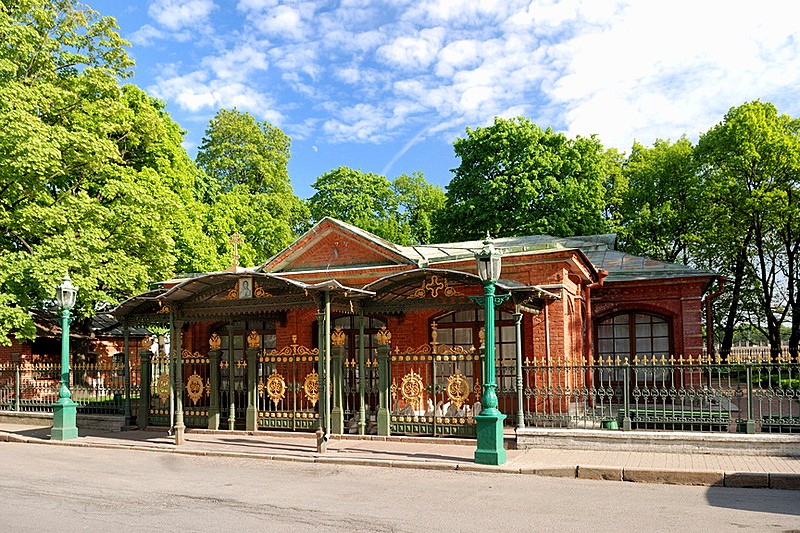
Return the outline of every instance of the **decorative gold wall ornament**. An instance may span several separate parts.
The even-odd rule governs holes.
[[[331,342],[333,346],[343,346],[345,342],[346,338],[346,334],[341,327],[336,327],[334,331],[331,334]]]
[[[232,300],[239,299],[239,296],[238,283],[228,290],[226,296],[223,297],[222,300]]]
[[[169,374],[164,373],[159,376],[156,383],[156,391],[160,399],[164,402],[168,400],[170,393],[170,378]]]
[[[196,405],[199,400],[203,395],[204,390],[204,386],[202,378],[195,372],[192,376],[190,376],[187,382],[187,393],[193,404]]]
[[[303,385],[303,390],[306,397],[311,403],[314,408],[319,400],[319,378],[317,372],[314,371],[306,375]]]
[[[391,340],[392,336],[391,332],[385,326],[381,326],[380,330],[377,332],[376,337],[378,344],[386,346],[391,344]]]
[[[424,383],[420,375],[412,371],[402,378],[400,389],[401,395],[407,404],[417,405],[421,402],[424,392]]]
[[[165,314],[170,312],[170,308],[169,305],[161,303],[160,302],[160,307],[157,313],[160,314]]]
[[[438,275],[432,275],[429,280],[423,280],[421,286],[414,291],[409,297],[409,299],[418,299],[428,297],[429,292],[431,298],[438,298],[440,294],[446,297],[463,296],[465,295],[449,285],[448,279],[444,278],[440,281]]]
[[[143,338],[141,342],[141,346],[143,350],[148,351],[152,346],[153,342],[152,337],[148,336]]]
[[[481,385],[477,380],[473,388],[473,392],[476,398],[476,402],[482,399],[482,387]]]
[[[266,392],[269,398],[276,404],[284,399],[287,387],[284,377],[276,371],[275,371],[267,378],[266,385]]]
[[[259,348],[261,340],[261,336],[257,332],[256,330],[251,330],[247,337],[247,342],[248,348]]]
[[[293,334],[292,338],[293,344],[286,346],[279,350],[275,349],[265,353],[264,356],[277,356],[318,355],[319,351],[317,348],[311,349],[301,345],[297,344],[297,336]]]
[[[221,346],[221,338],[217,333],[213,333],[209,339],[209,346],[211,350],[219,350]]]
[[[258,282],[253,283],[255,288],[254,287],[253,296],[256,298],[262,298],[271,297],[272,295],[265,290]]]
[[[485,343],[485,327],[481,327],[478,334],[479,338],[479,341],[480,345],[484,345]]]
[[[459,410],[466,401],[467,401],[470,393],[470,389],[467,378],[461,373],[459,372],[448,377],[448,382],[446,388],[447,395],[451,402]]]

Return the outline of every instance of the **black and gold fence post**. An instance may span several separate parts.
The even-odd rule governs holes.
[[[385,436],[389,436],[391,429],[391,413],[389,405],[390,399],[391,367],[390,348],[391,334],[388,330],[382,330],[382,333],[377,336],[378,343],[377,354],[379,373],[379,406],[377,416],[377,427],[378,435]]]
[[[331,434],[344,434],[343,388],[343,367],[345,352],[345,345],[346,335],[339,326],[331,333],[332,357],[332,369],[331,373],[333,394],[331,416]]]
[[[249,333],[247,340],[247,358],[246,362],[247,366],[248,402],[246,413],[245,429],[248,431],[257,431],[258,427],[258,422],[257,397],[258,391],[257,374],[258,354],[261,341],[260,335],[254,330]]]
[[[153,354],[148,344],[144,343],[143,348],[139,353],[140,359],[140,392],[137,417],[137,427],[141,430],[145,429],[149,423],[149,414],[151,405],[150,398],[152,388],[151,381],[152,377],[151,372],[151,361]],[[146,342],[151,342],[148,338]]]
[[[208,430],[218,430],[220,425],[219,385],[220,381],[220,361],[222,353],[221,348],[221,338],[217,333],[213,333],[209,340],[209,378],[210,386],[209,395]]]

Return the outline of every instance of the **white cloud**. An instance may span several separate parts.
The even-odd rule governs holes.
[[[164,38],[165,34],[156,28],[148,24],[146,24],[129,36],[129,39],[133,44],[143,46],[149,46],[157,40]]]
[[[266,54],[257,47],[259,46],[249,43],[242,43],[234,49],[225,52],[218,56],[214,56],[206,58],[203,63],[209,67],[218,78],[223,79],[232,79],[245,81],[257,71],[265,71],[268,67],[268,62]]]
[[[206,22],[212,11],[217,7],[212,0],[155,0],[149,6],[148,11],[148,15],[161,25],[170,30],[177,31],[187,27],[197,26]]]
[[[421,30],[417,36],[403,36],[397,37],[390,43],[377,49],[377,56],[389,64],[404,69],[425,69],[434,62],[439,51],[446,32],[444,28],[439,27]]]

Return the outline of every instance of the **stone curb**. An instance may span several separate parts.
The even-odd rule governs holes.
[[[320,455],[316,454],[312,456],[178,449],[173,446],[109,444],[86,442],[53,441],[21,436],[14,433],[0,432],[0,442],[8,442],[107,449],[116,449],[208,457],[222,457],[336,465],[367,466],[426,470],[533,475],[547,477],[574,478],[588,480],[608,480],[644,483],[747,488],[764,488],[786,490],[800,490],[800,474],[782,473],[726,472],[609,467],[588,465],[540,467],[523,467],[482,465],[473,463],[363,458]]]

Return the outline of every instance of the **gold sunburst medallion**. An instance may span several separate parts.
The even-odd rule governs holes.
[[[450,376],[446,388],[447,395],[451,402],[458,410],[467,401],[470,393],[470,389],[467,378],[459,372]]]
[[[315,371],[306,375],[303,385],[303,390],[306,397],[312,404],[315,408],[319,398],[319,381],[317,372]]]
[[[159,397],[162,401],[167,401],[169,397],[170,391],[170,378],[169,374],[164,373],[159,376],[156,383],[156,390]]]
[[[196,405],[199,400],[203,395],[204,389],[204,384],[202,379],[196,372],[191,376],[190,376],[187,382],[187,393],[193,404]]]
[[[401,395],[406,402],[412,404],[417,404],[422,398],[424,390],[424,383],[420,375],[412,371],[402,378],[400,389]]]
[[[274,371],[267,379],[266,384],[266,392],[270,399],[276,404],[284,399],[286,390],[286,383],[283,376]]]

